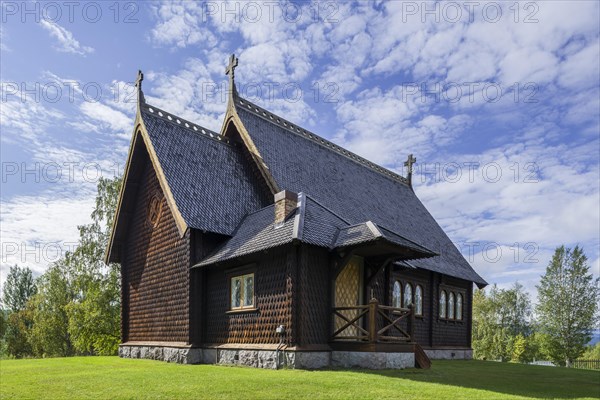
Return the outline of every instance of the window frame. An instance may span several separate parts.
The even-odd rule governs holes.
[[[456,315],[455,310],[456,312],[456,295],[454,291],[450,291],[448,292],[447,305],[447,310],[446,314],[448,320],[455,320]]]
[[[404,288],[402,299],[402,304],[403,308],[409,308],[410,305],[411,304],[414,304],[414,294],[413,285],[409,282],[408,281],[404,284]],[[406,298],[407,288],[410,288],[410,304],[407,304],[406,303]]]
[[[446,290],[441,288],[439,292],[438,301],[438,315],[440,319],[447,319],[447,311],[448,297],[447,292]],[[442,304],[442,294],[444,297],[444,303],[442,307]],[[442,316],[442,309],[444,313]]]
[[[455,320],[458,321],[463,321],[464,299],[464,297],[462,293],[458,292],[456,295],[455,304]],[[459,310],[458,306],[459,302],[459,297],[460,299],[460,315],[458,311]]]
[[[402,308],[403,295],[402,286],[402,282],[399,280],[395,280],[392,289],[392,307],[398,308]],[[398,294],[398,304],[394,304],[395,297],[394,294],[396,286],[397,284],[399,289]]]
[[[420,284],[416,284],[414,288],[414,295],[413,293],[414,298],[415,312],[415,316],[419,317],[423,317],[424,313],[423,301],[424,299],[424,290],[422,285]],[[421,308],[420,312],[421,313],[417,312],[417,300],[416,302],[417,296],[417,289],[419,289],[421,293],[420,300],[420,308]]]
[[[226,313],[236,313],[253,311],[257,311],[256,298],[256,276],[255,265],[248,265],[246,266],[240,267],[230,270],[226,275],[228,291],[227,289],[228,297],[228,308]],[[253,279],[253,288],[252,305],[243,306],[244,294],[244,278],[251,275]],[[233,288],[232,283],[235,278],[241,278],[240,307],[233,307],[232,300],[232,290]]]
[[[464,312],[466,295],[467,291],[463,288],[442,283],[440,283],[439,287],[438,304],[438,308],[437,319],[446,323],[462,324],[466,322]],[[446,292],[446,316],[444,317],[441,316],[439,308],[440,306],[439,301],[442,291]],[[454,318],[449,318],[448,307],[449,300],[449,296],[450,292],[454,293]],[[462,319],[457,319],[456,308],[457,299],[459,295],[462,297]]]

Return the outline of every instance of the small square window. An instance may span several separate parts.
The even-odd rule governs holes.
[[[254,308],[254,274],[245,274],[247,275],[237,276],[231,278],[231,301],[230,305],[232,310],[250,308]]]

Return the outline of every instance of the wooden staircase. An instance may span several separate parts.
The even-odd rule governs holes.
[[[431,366],[431,361],[423,349],[419,344],[415,343],[414,345],[415,367],[418,368],[425,369],[429,369]]]

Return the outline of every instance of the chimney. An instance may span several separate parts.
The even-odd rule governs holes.
[[[275,226],[282,226],[287,216],[296,209],[298,201],[298,195],[293,192],[284,190],[275,194],[274,196],[275,210],[274,214],[275,220]]]

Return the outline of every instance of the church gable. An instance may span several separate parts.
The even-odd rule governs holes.
[[[230,235],[243,217],[247,214],[268,204],[270,197],[261,189],[251,171],[251,165],[245,157],[239,144],[229,140],[216,133],[147,104],[141,104],[141,117],[163,171],[177,207],[188,227],[220,234]]]
[[[166,341],[187,342],[189,333],[188,323],[189,315],[189,279],[190,247],[189,230],[181,237],[172,211],[169,206],[155,169],[146,151],[145,152],[138,157],[140,172],[138,189],[132,201],[133,205],[129,218],[130,222],[127,231],[125,243],[126,255],[122,260],[123,290],[123,337],[125,341]]]

